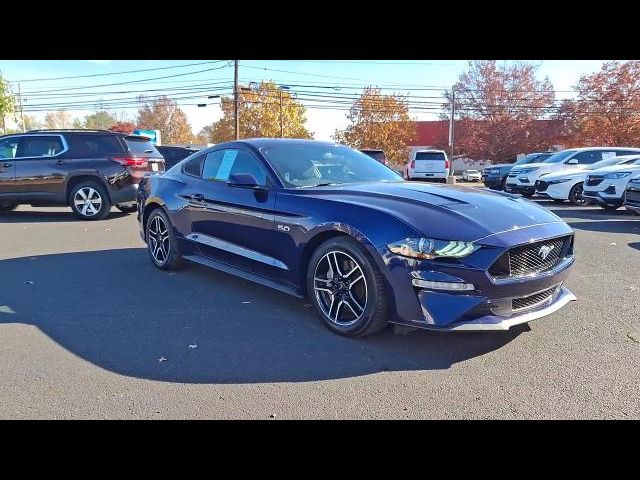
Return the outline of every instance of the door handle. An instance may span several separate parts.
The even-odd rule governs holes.
[[[55,163],[58,165],[63,165],[65,162],[63,160],[59,160]]]
[[[5,168],[8,168],[12,166],[12,164],[10,163],[4,163],[1,165]]]
[[[204,201],[204,195],[196,193],[195,193],[191,195],[191,199],[195,201],[202,202]]]

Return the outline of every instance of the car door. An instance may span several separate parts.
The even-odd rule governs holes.
[[[15,165],[15,186],[18,203],[49,204],[65,203],[65,180],[67,172],[66,164],[68,147],[62,135],[45,134],[23,136],[18,147]]]
[[[17,153],[20,137],[8,137],[0,140],[0,203],[8,205],[16,203],[15,176],[15,158]]]
[[[190,183],[195,191],[189,194],[189,206],[191,221],[191,233],[188,238],[196,242],[206,256],[229,263],[249,271],[270,277],[283,278],[288,267],[281,261],[274,245],[274,210],[276,191],[274,184],[261,161],[251,152],[242,148],[229,148],[209,152],[204,159],[201,178]],[[248,188],[232,186],[227,183],[231,175],[250,173],[255,177],[260,188]]]

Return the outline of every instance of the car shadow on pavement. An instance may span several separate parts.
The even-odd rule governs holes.
[[[40,223],[80,222],[85,221],[75,217],[70,210],[65,212],[57,211],[49,211],[45,210],[20,210],[0,213],[0,224],[7,223]],[[129,214],[113,209],[109,216],[104,219],[105,220],[127,216]]]
[[[634,249],[639,250],[640,250],[640,242],[631,242],[633,243],[629,243],[628,246]]]
[[[350,339],[328,332],[307,302],[220,272],[193,265],[176,273],[163,272],[152,266],[144,248],[132,248],[19,258],[0,261],[3,283],[0,293],[0,323],[22,323],[34,325],[65,349],[101,368],[132,377],[181,383],[230,383],[297,382],[351,377],[389,371],[446,369],[456,363],[498,349],[529,329],[527,325],[504,332],[480,333],[454,333],[417,331],[398,336],[392,329],[361,339]]]

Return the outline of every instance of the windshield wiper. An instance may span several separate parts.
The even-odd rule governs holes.
[[[340,183],[330,182],[324,182],[326,183],[321,183],[312,185],[308,185],[299,187],[300,188],[312,188],[326,186],[336,185],[340,185]]]

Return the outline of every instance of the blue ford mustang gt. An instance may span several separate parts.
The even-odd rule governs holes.
[[[563,284],[574,261],[574,235],[570,227],[554,214],[520,197],[488,190],[408,182],[378,161],[349,147],[327,142],[285,139],[251,139],[216,145],[191,155],[163,174],[144,178],[138,190],[138,220],[152,263],[160,269],[173,269],[188,260],[248,279],[309,300],[325,324],[333,331],[350,337],[374,333],[390,323],[440,330],[502,330],[553,313],[575,298]]]

